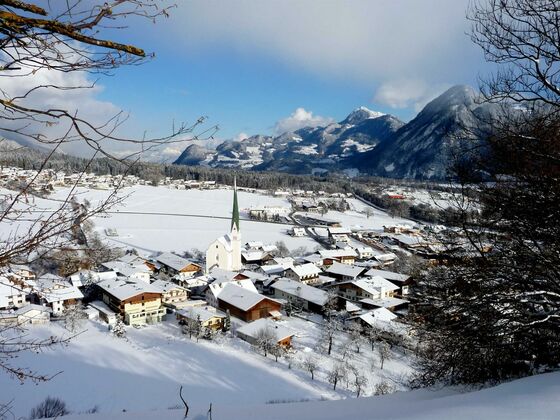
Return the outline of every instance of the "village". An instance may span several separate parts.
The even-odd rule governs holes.
[[[168,251],[144,255],[133,249],[126,249],[118,258],[63,276],[54,272],[38,273],[26,266],[13,265],[0,277],[0,325],[30,328],[38,324],[55,323],[76,334],[86,321],[105,325],[106,334],[125,338],[131,329],[175,325],[177,332],[192,341],[209,342],[226,337],[246,343],[254,352],[308,372],[313,378],[322,354],[330,355],[331,351],[360,353],[360,348],[370,348],[381,368],[391,353],[412,354],[417,345],[414,334],[405,321],[415,280],[399,261],[413,257],[428,263],[441,245],[431,233],[433,228],[407,223],[386,224],[382,229],[346,227],[344,221],[325,216],[329,209],[345,212],[350,198],[347,194],[314,193],[310,191],[275,191],[292,206],[254,206],[241,210],[236,185],[227,189],[233,202],[228,231],[209,244],[203,254],[189,258]],[[389,377],[374,384],[369,376],[340,362],[324,371],[325,380],[335,389],[343,387],[358,395],[394,392],[405,385]],[[243,225],[253,220],[281,223],[286,239],[306,237],[317,244],[315,250],[298,255],[286,248],[284,242],[243,241]],[[88,177],[87,189],[100,184],[113,186],[124,179]],[[3,168],[3,180],[34,176],[32,171],[16,171]],[[180,189],[189,183],[168,180],[156,188]],[[117,229],[105,229],[105,240],[118,237]],[[215,183],[197,184],[198,189],[216,188]],[[124,178],[131,185],[141,185],[137,178]],[[371,217],[365,206],[363,218]]]

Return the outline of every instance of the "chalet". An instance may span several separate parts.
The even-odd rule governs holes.
[[[401,274],[389,271],[376,269],[371,269],[366,272],[366,276],[379,276],[384,278],[394,284],[400,287],[400,295],[403,296],[409,294],[409,289],[414,283],[414,282],[411,276],[405,274]]]
[[[28,304],[26,301],[26,295],[25,291],[10,280],[5,277],[0,277],[0,310],[6,310],[8,309],[19,308]]]
[[[96,283],[103,280],[114,279],[118,276],[116,272],[112,270],[100,272],[96,272],[91,270],[81,270],[77,272],[68,276],[67,279],[73,286],[80,288],[85,286],[89,284]]]
[[[0,325],[13,325],[22,326],[28,324],[44,324],[49,322],[51,317],[52,309],[41,305],[29,304],[14,311],[4,311],[0,312]]]
[[[378,308],[367,312],[353,317],[348,318],[348,321],[353,321],[360,322],[364,327],[369,328],[381,327],[382,324],[390,322],[398,317],[390,311],[384,308]]]
[[[384,265],[388,265],[393,263],[397,259],[397,255],[393,253],[385,253],[380,255],[376,255],[374,258],[379,262]]]
[[[358,259],[362,260],[369,259],[373,257],[374,257],[374,249],[368,246],[363,246],[365,247],[359,247],[355,248],[355,252],[356,251],[358,255]]]
[[[107,280],[97,284],[101,291],[103,302],[112,310],[123,317],[124,322],[128,325],[133,325],[150,324],[162,321],[165,317],[166,310],[162,305],[162,293],[159,289],[149,284],[138,282],[116,279],[114,280]]]
[[[118,260],[114,260],[116,261],[111,261],[102,263],[101,266],[108,271],[112,271],[116,273],[121,276],[130,278],[136,280],[142,281],[146,283],[150,283],[150,276],[152,272],[145,264],[141,263],[129,263]]]
[[[370,299],[377,299],[389,297],[393,297],[395,291],[400,288],[382,277],[377,276],[373,277],[360,278],[356,280],[328,285],[329,288],[332,288],[337,291],[338,295],[353,302],[357,302],[367,298]]]
[[[156,257],[156,262],[160,264],[163,271],[172,276],[181,273],[182,276],[193,276],[202,270],[201,266],[184,258],[183,258],[172,253],[164,253]]]
[[[228,284],[234,284],[239,287],[255,293],[259,293],[258,292],[253,282],[246,276],[244,276],[238,280],[230,280],[226,279],[216,280],[208,286],[205,296],[207,301],[211,306],[218,307],[218,298],[220,294]]]
[[[262,318],[272,317],[277,318],[281,317],[281,304],[275,300],[269,298],[252,291],[246,289],[235,284],[229,284],[226,285],[218,296],[218,308],[224,311],[230,311],[231,315],[247,322],[250,322]]]
[[[53,316],[58,316],[62,315],[66,307],[79,303],[83,298],[83,294],[77,287],[70,284],[70,283],[56,275],[47,274],[36,280],[33,287],[33,291],[39,303],[48,306],[52,309]]]
[[[326,274],[340,281],[351,281],[355,280],[363,274],[367,269],[363,267],[360,267],[352,265],[344,264],[334,261],[332,265],[327,269],[325,271]]]
[[[162,280],[157,280],[150,284],[153,287],[157,289],[161,292],[162,296],[162,301],[163,305],[171,307],[176,307],[181,306],[182,303],[188,300],[188,291],[187,289],[176,284],[168,281]]]
[[[307,263],[302,265],[298,265],[288,268],[285,272],[285,277],[304,283],[309,284],[313,284],[318,282],[321,271],[315,264],[311,263]]]
[[[262,250],[256,250],[253,249],[249,250],[241,250],[242,264],[256,264],[261,265],[273,259],[270,253]]]
[[[280,279],[270,286],[274,291],[274,297],[278,299],[283,299],[289,302],[296,307],[300,307],[306,311],[318,313],[323,313],[326,306],[329,300],[329,296],[327,292],[294,280],[288,279]]]
[[[345,228],[339,227],[331,227],[329,228],[328,229],[328,237],[331,243],[335,244],[340,242],[348,244],[350,241],[351,230]]]
[[[323,265],[323,261],[322,257],[318,254],[310,254],[312,255],[305,256],[299,259],[298,261],[305,263],[312,263],[316,265],[317,267],[321,267]]]
[[[200,320],[202,327],[211,329],[216,331],[223,329],[225,320],[228,316],[226,314],[211,307],[193,306],[187,309],[183,309],[176,312],[176,316],[179,323],[184,323],[188,321],[196,321]]]
[[[339,262],[343,264],[354,264],[357,254],[353,249],[336,249],[332,250],[320,250],[319,254],[323,260],[323,266],[330,266],[335,261]]]
[[[237,336],[247,342],[253,345],[257,343],[258,338],[262,331],[271,331],[275,336],[277,344],[286,347],[291,347],[291,342],[292,338],[296,333],[280,324],[268,319],[259,319],[259,320],[249,323],[237,329]]]

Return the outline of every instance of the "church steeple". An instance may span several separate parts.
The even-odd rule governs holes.
[[[236,179],[234,176],[234,190],[233,203],[232,218],[231,225],[231,229],[232,231],[235,225],[237,231],[240,232],[239,211],[238,205],[237,190],[236,183]]]

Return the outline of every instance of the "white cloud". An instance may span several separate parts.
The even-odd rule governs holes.
[[[169,26],[182,41],[183,47],[191,51],[206,51],[214,46],[226,47],[238,53],[252,56],[256,54],[267,55],[295,69],[307,71],[322,77],[334,77],[373,84],[390,78],[405,79],[417,77],[431,84],[461,80],[461,76],[477,74],[473,67],[482,63],[481,54],[464,33],[470,28],[464,14],[469,0],[401,0],[397,1],[375,0],[308,0],[257,1],[239,0],[218,1],[208,0],[203,2],[180,2],[179,7],[172,15]]]
[[[249,136],[248,134],[244,132],[240,132],[240,133],[236,135],[233,139],[235,141],[242,141],[248,138],[249,138]]]
[[[312,127],[325,126],[333,122],[333,119],[315,115],[310,111],[305,110],[304,108],[300,107],[295,110],[289,117],[279,120],[275,125],[274,130],[275,134],[280,134],[285,132],[292,131],[305,127]]]
[[[424,81],[416,79],[406,79],[402,80],[391,80],[381,84],[377,90],[373,98],[373,102],[377,104],[387,106],[396,109],[412,108],[418,112],[431,100],[443,92],[450,85],[442,84],[430,85]]]

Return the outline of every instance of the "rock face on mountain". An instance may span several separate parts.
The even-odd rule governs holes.
[[[475,91],[467,86],[455,86],[428,104],[413,120],[406,124],[393,116],[372,111],[364,107],[356,109],[340,122],[321,127],[308,127],[276,136],[256,135],[241,141],[227,141],[221,144],[213,151],[192,145],[187,148],[175,163],[180,164],[199,164],[214,167],[224,167],[260,170],[271,170],[302,174],[320,174],[328,172],[359,171],[366,174],[399,178],[444,179],[452,157],[460,140],[473,135],[465,133],[476,124],[480,115],[491,113],[491,106],[477,104]]]
[[[490,105],[481,105],[476,102],[476,94],[473,89],[467,86],[455,86],[431,102],[412,120],[397,131],[392,139],[381,143],[372,151],[366,153],[359,157],[359,162],[352,162],[362,171],[380,176],[399,178],[442,179],[448,175],[449,166],[460,153],[461,148],[468,142],[476,141],[472,134],[478,132],[479,117],[490,112]]]

